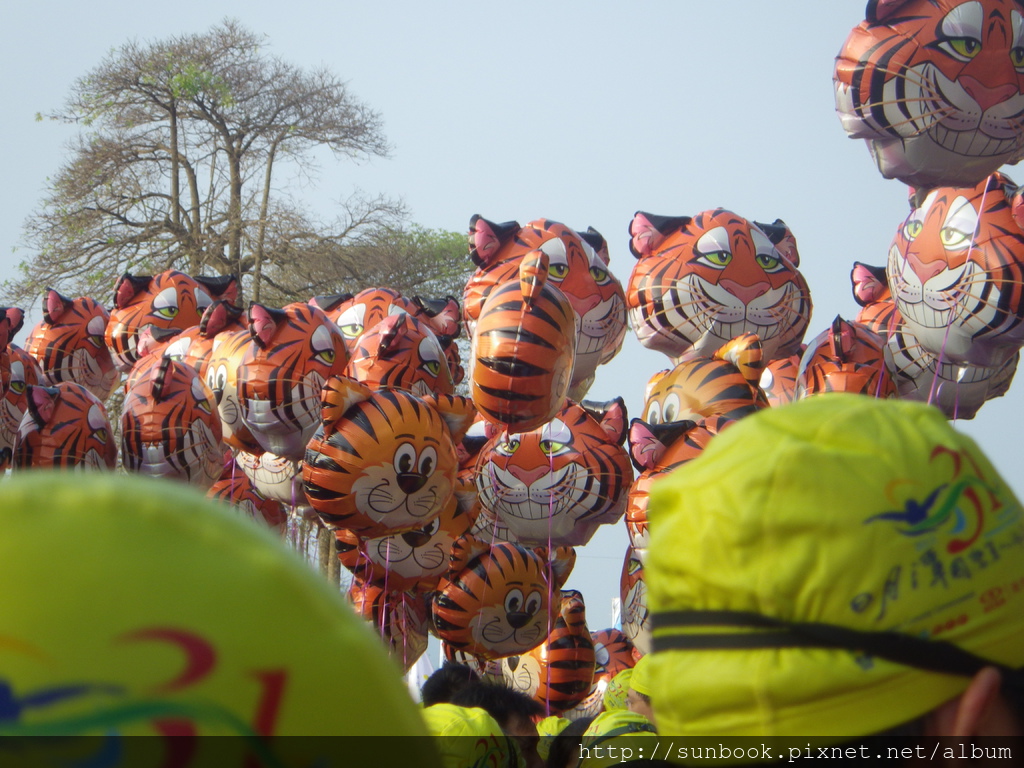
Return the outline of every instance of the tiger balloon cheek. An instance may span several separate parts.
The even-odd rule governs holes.
[[[421,529],[439,516],[456,489],[458,465],[454,439],[443,414],[432,404],[402,390],[370,390],[349,379],[335,377],[330,380],[323,393],[325,419],[308,444],[302,469],[304,493],[325,524],[331,529],[345,528],[366,539]],[[450,396],[438,405],[443,408],[466,399]]]
[[[453,648],[488,660],[525,652],[536,647],[544,640],[550,618],[548,593],[551,589],[546,576],[546,563],[540,555],[517,544],[503,543],[488,547],[483,544],[483,553],[462,561],[463,567],[450,573],[447,579],[442,581],[432,603],[432,615],[436,634]],[[460,542],[453,549],[453,563],[459,563]]]

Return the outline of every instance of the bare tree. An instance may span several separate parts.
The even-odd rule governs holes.
[[[228,19],[206,32],[146,43],[128,42],[74,84],[64,109],[43,116],[82,127],[38,209],[25,224],[25,240],[35,254],[21,265],[21,277],[4,285],[4,299],[15,305],[35,300],[47,284],[80,293],[106,293],[123,272],[147,273],[174,267],[195,274],[234,274],[252,300],[259,300],[268,280],[273,293],[285,299],[301,298],[310,283],[283,278],[308,259],[334,265],[324,254],[342,252],[402,226],[406,211],[400,201],[356,195],[340,203],[337,221],[321,221],[280,187],[281,173],[308,175],[317,169],[314,149],[326,147],[338,158],[386,157],[389,151],[378,114],[359,102],[338,77],[325,69],[303,70],[266,52],[263,37]],[[346,275],[319,275],[317,281],[335,282]]]

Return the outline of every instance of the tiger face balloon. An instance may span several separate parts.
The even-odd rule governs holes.
[[[330,529],[346,528],[364,538],[379,537],[423,528],[440,515],[455,491],[458,466],[455,444],[475,416],[471,404],[465,398],[442,395],[420,398],[402,390],[371,390],[350,379],[335,376],[329,380],[323,392],[323,421],[308,444],[302,469],[305,497]]]
[[[114,469],[117,458],[117,449],[105,408],[102,402],[81,385],[63,381],[55,387],[28,386],[26,390],[27,409],[16,436],[13,453],[14,471],[36,468]]]
[[[121,415],[121,455],[125,469],[150,476],[171,478],[189,483],[206,490],[218,479],[223,470],[224,458],[220,421],[215,410],[213,395],[194,368],[163,356],[146,368],[126,394]]]
[[[991,368],[1001,366],[1014,356],[1024,342],[1024,292],[1021,287],[1024,266],[1024,233],[1013,212],[1024,204],[1011,180],[996,173],[972,188],[939,188],[915,197],[914,207],[892,241],[886,273],[895,304],[905,326],[928,351],[951,362]]]
[[[341,335],[322,310],[303,303],[293,303],[279,310],[255,304],[249,308],[249,323],[252,342],[243,355],[238,370],[238,391],[242,422],[264,451],[301,461],[307,444],[318,427],[320,414],[320,394],[327,379],[343,372],[348,359]]]
[[[920,187],[973,185],[1005,163],[1015,164],[1024,153],[1024,29],[1020,3],[1009,0],[869,0],[865,20],[852,31],[836,59],[834,77],[836,111],[849,138],[865,140],[882,176]]]
[[[91,297],[71,299],[50,288],[43,297],[43,319],[30,332],[25,343],[25,350],[39,363],[43,385],[54,386],[64,381],[70,381],[81,384],[101,400],[106,400],[117,386],[119,376],[105,342],[104,337],[110,313]]]
[[[569,394],[574,400],[582,399],[594,379],[597,366],[610,361],[620,349],[626,332],[625,298],[622,286],[610,270],[607,244],[601,234],[592,228],[585,232],[577,232],[556,221],[540,219],[521,227],[517,222],[495,223],[477,215],[470,222],[470,254],[478,268],[467,284],[464,295],[464,316],[472,334],[489,296],[497,287],[517,278],[521,260],[531,251],[541,251],[547,258],[547,283],[566,295],[576,319],[575,358]]]
[[[896,397],[897,390],[890,374],[891,356],[884,339],[864,326],[848,322],[837,316],[830,328],[810,341],[800,365],[797,382],[797,398],[801,399],[819,393],[835,391],[847,392],[883,398]]]
[[[453,547],[451,572],[439,586],[432,603],[433,622],[436,634],[453,648],[488,660],[522,653],[538,646],[546,637],[551,616],[549,595],[561,587],[562,577],[551,573],[545,555],[517,544],[503,543],[490,546],[466,536]]]
[[[118,370],[127,373],[138,359],[137,349],[138,333],[146,325],[183,330],[199,323],[203,312],[215,299],[222,298],[234,301],[237,296],[237,284],[232,277],[192,277],[174,270],[169,270],[154,276],[135,276],[127,273],[119,279],[114,291],[113,306],[105,334],[105,341]]]
[[[238,373],[243,359],[251,344],[251,336],[247,330],[227,331],[215,336],[206,368],[205,380],[214,396],[222,426],[223,441],[233,450],[259,454],[264,450],[244,423],[242,417],[242,408],[239,396],[239,382]]]
[[[489,442],[478,458],[476,479],[481,505],[499,518],[518,541],[528,546],[581,546],[587,543],[600,525],[617,521],[623,513],[632,472],[628,454],[623,445],[626,434],[626,411],[620,398],[608,404],[569,404],[550,422],[530,432],[518,433],[503,432]]]
[[[798,268],[799,258],[791,232],[781,220],[769,225],[749,221],[727,210],[715,208],[692,217],[667,217],[638,212],[630,223],[630,248],[636,260],[625,296],[631,324],[641,344],[677,360],[686,352],[708,356],[728,341],[744,333],[756,334],[760,340],[766,361],[796,353],[809,322],[812,308],[809,288]]]
[[[562,590],[559,611],[550,634],[540,646],[524,654],[503,659],[502,666],[505,679],[510,686],[525,693],[544,705],[547,712],[560,713],[573,708],[587,696],[592,686],[595,670],[596,655],[594,643],[586,624],[585,607],[582,594],[575,590]]]
[[[345,371],[346,375],[373,388],[385,387],[404,389],[419,395],[427,395],[433,392],[450,395],[454,394],[455,384],[445,347],[453,342],[449,337],[439,338],[428,325],[407,314],[401,313],[386,318],[359,337],[351,348],[351,356]]]

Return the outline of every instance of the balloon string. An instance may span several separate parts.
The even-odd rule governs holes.
[[[554,497],[551,481],[555,472],[553,455],[549,455],[548,526],[547,548],[548,552],[548,602],[547,633],[545,639],[545,647],[549,644],[554,622],[553,618],[554,592],[554,568],[555,554],[553,544],[553,531]],[[551,683],[550,648],[547,648],[548,652],[545,659],[545,680],[547,693],[544,698],[545,716],[551,716],[550,693]]]

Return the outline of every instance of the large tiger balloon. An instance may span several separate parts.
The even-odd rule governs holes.
[[[222,424],[223,441],[233,450],[259,454],[264,450],[243,421],[241,403],[239,397],[239,371],[242,361],[252,342],[249,330],[230,331],[215,336],[206,366],[205,380],[214,397]]]
[[[796,353],[811,317],[810,289],[798,269],[799,258],[791,232],[781,220],[769,225],[749,221],[725,209],[714,209],[689,217],[667,217],[638,212],[630,223],[630,249],[637,260],[630,277],[626,298],[632,327],[642,345],[662,352],[675,360],[690,350],[699,355],[710,355],[723,344],[742,333],[754,333],[760,338],[766,362]]]
[[[576,317],[576,356],[568,395],[575,400],[582,399],[593,381],[598,366],[611,360],[620,349],[626,330],[625,298],[621,284],[609,270],[609,258],[607,244],[601,234],[591,228],[585,233],[577,232],[556,221],[541,218],[522,227],[515,221],[498,224],[477,215],[471,218],[469,237],[471,257],[478,267],[465,288],[463,312],[472,334],[488,298],[497,287],[517,278],[521,261],[529,252],[540,251],[547,256],[547,282],[565,295]]]
[[[546,714],[557,714],[573,708],[586,698],[590,691],[595,674],[596,656],[594,641],[586,624],[585,607],[582,594],[575,590],[561,590],[560,607],[552,629],[543,643],[536,648],[518,656],[510,656],[502,660],[503,674],[510,687],[525,693],[544,705]]]
[[[629,457],[624,447],[627,424],[624,402],[619,398],[609,404],[570,403],[550,422],[529,432],[503,432],[488,442],[478,457],[476,479],[481,505],[498,517],[518,541],[528,546],[581,546],[587,543],[601,524],[616,522],[623,514],[632,473]]]
[[[486,420],[504,425],[511,431],[530,431],[549,421],[564,406],[573,369],[576,344],[575,315],[564,293],[548,284],[548,255],[536,249],[517,261],[517,278],[500,285],[490,292],[480,311],[472,341],[471,391],[474,404]]]
[[[1024,233],[1013,212],[1024,208],[1024,199],[1008,177],[995,173],[972,188],[943,187],[915,196],[913,209],[895,236],[889,252],[887,275],[893,298],[905,325],[929,352],[951,362],[986,367],[1000,367],[1016,354],[1024,342]]]
[[[192,366],[162,356],[148,366],[127,392],[121,413],[121,457],[126,470],[150,476],[171,478],[192,484],[205,491],[217,480],[223,471],[225,451],[221,439],[221,425],[216,411],[212,393]]]
[[[309,442],[302,468],[303,486],[308,501],[330,529],[345,528],[367,539],[423,528],[440,514],[455,490],[458,467],[455,445],[475,416],[467,398],[439,395],[419,398],[403,390],[372,390],[346,377],[333,376],[324,388],[322,423]]]
[[[26,391],[27,411],[19,427],[13,450],[13,464],[16,471],[32,468],[61,468],[114,469],[117,457],[117,448],[106,410],[102,402],[81,385],[70,382],[63,382],[54,387],[29,386]]]
[[[42,385],[42,374],[34,358],[16,344],[9,344],[4,351],[8,366],[8,384],[0,400],[0,456],[5,455],[14,447],[20,425],[28,409],[27,395],[29,387]]]
[[[537,551],[512,543],[501,543],[489,546],[469,535],[453,544],[449,576],[441,581],[431,605],[434,628],[437,635],[451,647],[488,660],[524,652],[536,647],[545,639],[552,616],[550,595],[560,589],[568,575],[568,569],[551,567],[546,549]]]
[[[348,358],[340,332],[320,309],[304,303],[292,303],[281,309],[273,309],[254,303],[248,310],[251,344],[243,355],[237,373],[242,422],[264,451],[301,461],[307,444],[319,425],[321,391],[328,377],[342,374]]]
[[[105,333],[105,341],[118,370],[127,373],[138,358],[137,350],[138,332],[146,325],[183,330],[199,323],[204,310],[218,297],[234,302],[237,297],[237,284],[233,277],[192,277],[174,270],[169,270],[154,276],[135,276],[127,273],[118,280],[114,291],[113,306]]]
[[[50,387],[65,381],[71,381],[83,385],[101,400],[106,400],[117,386],[119,376],[103,337],[109,320],[109,311],[90,297],[69,298],[50,288],[43,297],[43,318],[30,332],[24,344],[25,350],[39,363],[43,383]]]
[[[1024,153],[1024,6],[1018,0],[868,0],[865,20],[851,32],[836,60],[834,75],[836,110],[849,137],[865,140],[882,175],[917,187],[973,185],[1005,163],[1016,163]]]

